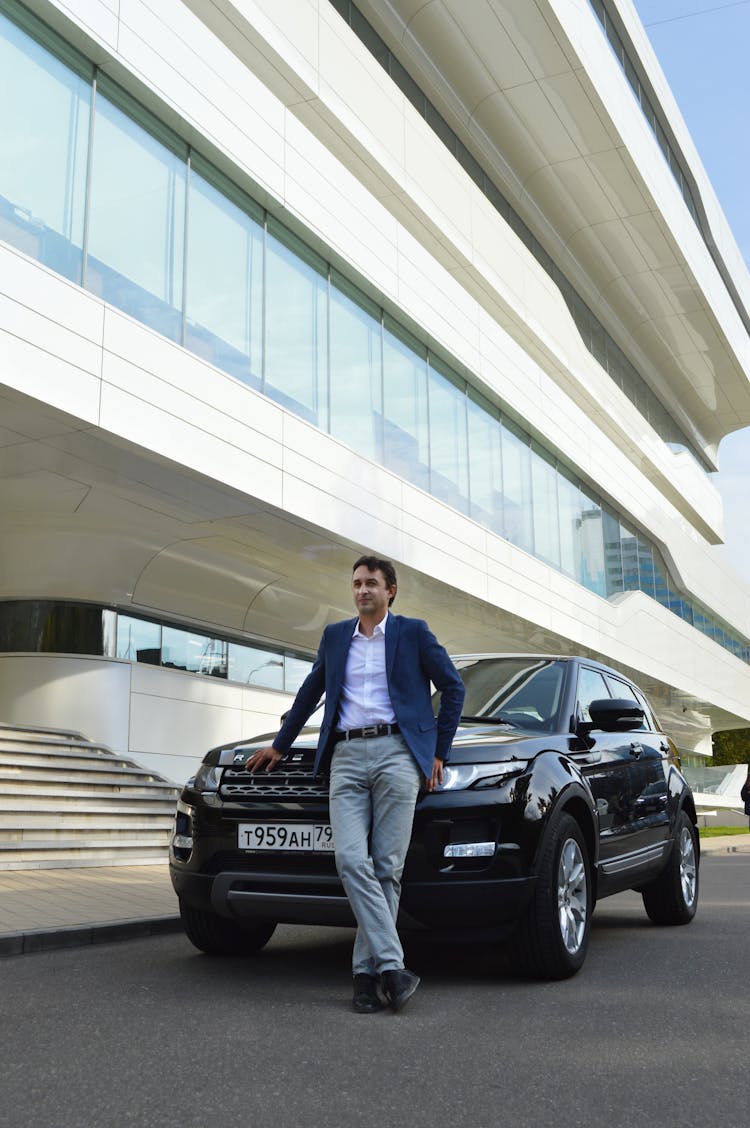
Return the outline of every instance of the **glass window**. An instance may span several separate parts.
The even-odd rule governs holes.
[[[557,568],[560,566],[559,516],[557,494],[557,475],[554,465],[536,444],[532,444],[531,457],[534,552],[536,556]]]
[[[468,513],[469,505],[466,394],[465,384],[447,370],[442,371],[435,360],[429,362],[429,435],[430,457],[430,493],[462,513]]]
[[[160,665],[161,657],[161,637],[162,629],[160,624],[147,621],[123,615],[118,615],[117,630],[117,642],[116,657],[123,659],[156,665]]]
[[[83,76],[70,68],[0,13],[0,103],[2,110],[2,143],[0,147],[0,238],[78,284],[81,280],[91,87],[90,67]]]
[[[476,521],[500,535],[504,534],[501,441],[499,412],[470,388],[467,400],[469,443],[469,461],[471,508],[470,515]]]
[[[133,115],[146,116],[131,100],[103,80],[98,85],[95,118],[88,245],[85,279],[87,288],[164,335],[176,341],[182,341],[183,254],[186,186],[186,152],[179,155],[135,120]],[[153,130],[166,135],[162,127],[148,119]]]
[[[606,587],[606,596],[611,596],[625,590],[620,524],[616,516],[604,508],[602,512],[604,543],[604,556]]]
[[[639,574],[639,549],[637,535],[620,523],[620,537],[623,571],[623,587],[625,591],[639,590],[640,585]]]
[[[632,701],[646,712],[647,717],[649,712],[645,708],[645,703],[638,699],[634,691],[630,685],[624,681],[611,675],[607,674],[605,677],[612,697],[618,699]],[[644,730],[648,727],[645,719],[640,725],[633,725],[633,731]]]
[[[384,413],[384,461],[386,466],[400,476],[424,489],[429,490],[429,472],[426,350],[395,323],[386,318],[383,343]]]
[[[652,552],[655,589],[655,598],[662,606],[670,608],[670,587],[668,578],[668,574],[660,555],[655,548]]]
[[[222,678],[227,678],[227,642],[185,630],[164,626],[162,633],[162,666]]]
[[[579,721],[591,722],[589,707],[593,701],[606,699],[610,697],[605,680],[601,672],[588,667],[580,667],[578,676],[577,707]]]
[[[247,200],[240,201],[239,193],[196,156],[192,158],[190,171],[186,271],[186,305],[185,344],[190,350],[234,376],[257,388],[261,388],[262,366],[263,283],[264,236],[261,213]]]
[[[562,571],[578,580],[581,573],[582,505],[581,491],[575,479],[560,469],[557,474],[557,496],[559,512],[560,564]]]
[[[514,426],[510,421],[503,419],[501,431],[504,534],[508,540],[527,551],[533,551],[532,526],[531,455],[528,436]]]
[[[284,663],[284,688],[287,693],[296,693],[311,670],[313,663],[309,660],[286,656]],[[315,723],[315,718],[312,718],[312,723]]]
[[[228,643],[228,676],[230,680],[253,686],[277,690],[284,689],[284,659],[280,654],[262,649],[240,644]]]
[[[379,462],[383,461],[382,430],[382,335],[379,309],[342,278],[332,274],[330,312],[330,433],[367,457]]]
[[[326,266],[288,232],[269,220],[266,254],[266,394],[290,410],[324,429],[328,426],[326,406],[327,364],[327,291]]]
[[[651,597],[655,599],[655,575],[652,546],[639,534],[637,538],[638,546],[638,581],[640,589]]]
[[[581,525],[579,541],[579,580],[585,587],[603,597],[607,595],[604,541],[603,512],[600,504],[581,488]]]

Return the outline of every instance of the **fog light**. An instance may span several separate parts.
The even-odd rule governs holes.
[[[193,840],[192,836],[180,834],[174,834],[172,841],[173,848],[177,849],[192,850],[193,846]]]
[[[488,857],[494,856],[495,850],[495,842],[476,842],[474,843],[461,843],[449,844],[444,847],[444,857],[449,858],[465,858]]]

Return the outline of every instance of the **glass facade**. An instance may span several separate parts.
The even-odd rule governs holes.
[[[711,470],[700,448],[686,436],[650,386],[599,321],[521,218],[438,111],[429,101],[388,48],[350,0],[329,0],[351,28],[484,194],[508,223],[556,284],[567,305],[585,345],[605,371],[644,416],[666,444],[674,450],[689,452],[703,470]]]
[[[162,125],[9,0],[0,0],[0,73],[7,104],[24,104],[23,130],[10,125],[14,159],[0,162],[0,236],[282,404],[287,408],[605,598],[639,589],[748,662],[750,644],[676,588],[657,547],[596,496],[597,492],[420,341]],[[254,669],[217,641],[177,632],[155,642],[143,625],[128,631],[128,656],[156,654],[159,663],[220,677]],[[64,167],[45,177],[41,155],[50,144],[66,157]],[[264,678],[278,676],[263,657]],[[67,114],[55,116],[55,104],[65,100]],[[62,130],[63,140],[51,139],[52,128]]]
[[[204,634],[191,628],[144,618],[97,605],[55,601],[11,600],[0,602],[0,652],[56,653],[111,657],[294,694],[312,667],[312,660],[303,656]]]

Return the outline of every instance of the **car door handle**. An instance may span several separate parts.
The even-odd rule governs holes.
[[[584,755],[575,756],[575,762],[580,765],[588,766],[595,765],[601,762],[602,758],[602,753],[598,751],[590,752]]]
[[[668,743],[664,741],[661,741],[659,747],[659,751],[666,754],[670,752],[670,747]]]
[[[639,758],[642,754],[644,750],[643,745],[639,742],[631,742],[630,747],[630,752],[635,758]]]

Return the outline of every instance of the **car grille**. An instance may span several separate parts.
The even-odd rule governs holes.
[[[228,767],[223,774],[219,792],[221,797],[227,800],[248,798],[267,799],[317,799],[326,798],[328,794],[328,780],[315,776],[311,770],[303,768],[291,768],[285,771],[277,770],[269,773],[261,771],[253,775]]]

